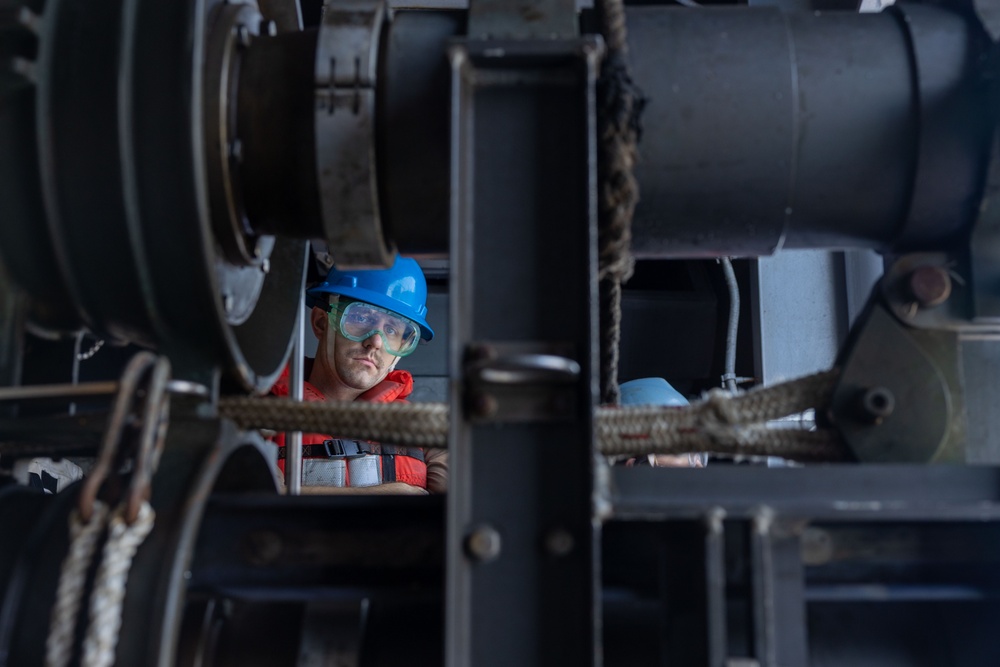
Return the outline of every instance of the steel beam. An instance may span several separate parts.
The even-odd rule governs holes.
[[[451,482],[448,501],[447,664],[451,666],[594,664],[597,659],[596,563],[592,497],[594,445],[591,420],[596,397],[596,181],[594,89],[599,48],[593,40],[463,42],[452,47],[451,378]]]

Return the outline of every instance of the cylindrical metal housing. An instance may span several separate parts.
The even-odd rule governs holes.
[[[628,8],[629,50],[634,79],[647,96],[638,168],[640,199],[633,221],[633,252],[639,257],[766,255],[781,247],[916,250],[953,244],[967,232],[978,206],[993,125],[981,72],[989,44],[978,24],[958,14],[939,8],[912,6],[876,14],[845,12],[782,12],[774,8],[695,9],[648,6]],[[383,204],[394,241],[403,253],[441,255],[447,252],[447,82],[444,52],[449,40],[461,32],[464,18],[456,12],[396,12],[385,40],[380,77],[380,152]]]
[[[768,254],[781,247],[872,247],[880,250],[925,248],[947,243],[972,223],[985,166],[992,125],[984,92],[977,82],[977,56],[987,48],[964,17],[924,6],[878,14],[785,12],[769,9],[691,11],[641,7],[629,11],[629,39],[634,78],[648,96],[637,173],[642,196],[633,221],[634,251],[639,256]]]

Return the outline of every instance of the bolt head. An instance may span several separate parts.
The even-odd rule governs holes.
[[[465,549],[468,556],[479,562],[489,562],[498,558],[501,552],[501,537],[497,530],[491,526],[486,525],[478,527],[468,534],[465,541]]]
[[[859,398],[859,412],[863,419],[871,423],[878,424],[891,415],[894,410],[895,404],[894,394],[888,388],[879,386],[870,388],[862,392]]]
[[[558,558],[568,556],[573,550],[575,546],[575,541],[571,532],[564,528],[556,528],[549,531],[545,537],[545,548],[548,554]]]
[[[927,308],[942,304],[949,298],[952,290],[952,280],[945,268],[934,266],[922,266],[911,272],[908,278],[908,285],[912,296],[919,306]]]

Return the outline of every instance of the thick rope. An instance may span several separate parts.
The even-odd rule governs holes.
[[[360,402],[296,402],[289,399],[240,397],[221,399],[219,403],[220,415],[231,419],[244,428],[259,428],[280,431],[300,431],[308,433],[336,433],[344,436],[416,446],[446,447],[449,424],[449,411],[447,403],[395,403],[383,404]]]
[[[627,33],[623,0],[598,0],[596,6],[607,51],[602,63],[597,89],[599,129],[598,194],[599,218],[598,241],[600,317],[600,381],[602,402],[617,405],[619,398],[617,378],[621,319],[621,286],[632,274],[635,262],[630,253],[632,216],[639,197],[638,183],[633,172],[637,159],[637,144],[640,133],[639,119],[644,103],[641,92],[630,77],[627,56]]]
[[[105,503],[95,500],[92,519],[84,524],[77,509],[70,514],[71,545],[63,564],[46,645],[46,667],[67,667],[73,655],[75,632],[88,570],[94,558],[98,541],[107,527],[108,533],[88,607],[89,621],[83,647],[82,667],[109,667],[113,664],[122,618],[122,608],[128,575],[136,551],[152,529],[155,515],[147,501],[142,504],[137,520],[130,526],[126,522],[127,503],[121,503],[112,514]]]
[[[72,657],[77,615],[79,611],[86,580],[86,574],[95,554],[97,543],[106,525],[106,519],[109,511],[107,505],[99,501],[94,504],[93,515],[88,523],[83,523],[77,510],[72,511],[69,518],[71,544],[62,565],[55,606],[52,611],[49,634],[46,643],[46,667],[65,667]]]
[[[596,408],[594,429],[598,450],[604,455],[677,454],[689,452],[706,452],[752,456],[778,456],[794,460],[839,460],[844,458],[844,450],[832,432],[766,427],[766,422],[828,404],[839,372],[830,370],[788,382],[734,394],[718,389],[710,391],[704,399],[689,406],[667,407],[653,406]],[[449,427],[448,406],[440,403],[392,404],[314,402],[300,403],[278,398],[225,398],[219,404],[220,415],[232,419],[242,427],[323,433],[417,446],[446,447]]]
[[[94,591],[91,597],[89,610],[90,620],[83,646],[83,667],[109,667],[113,664],[122,621],[122,604],[125,596],[127,579],[135,553],[152,529],[156,515],[147,501],[142,503],[136,520],[131,526],[126,523],[126,503],[121,504],[111,516],[110,521],[109,537],[104,547],[102,561],[96,576]]]

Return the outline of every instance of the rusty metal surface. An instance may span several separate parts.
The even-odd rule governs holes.
[[[325,239],[334,260],[340,268],[384,268],[390,266],[394,248],[383,232],[379,204],[375,158],[375,89],[380,34],[385,20],[385,7],[380,1],[359,1],[330,4],[324,13],[316,48],[316,101],[315,124],[316,165]]]

